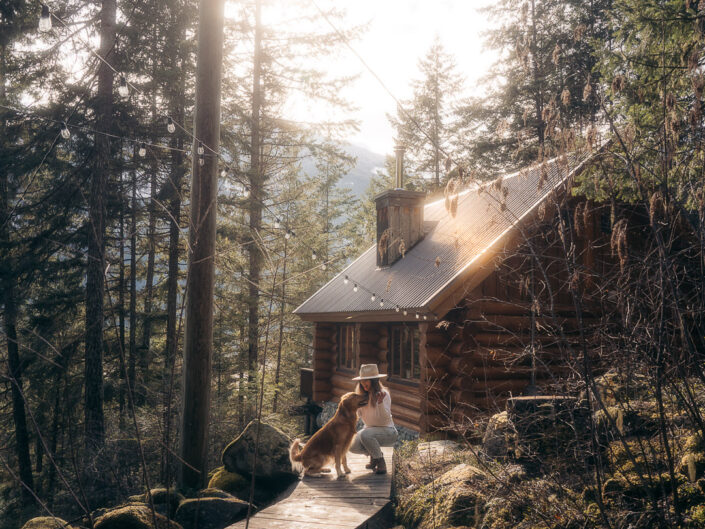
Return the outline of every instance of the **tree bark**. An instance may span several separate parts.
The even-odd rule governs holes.
[[[223,42],[223,22],[224,0],[201,0],[199,7],[198,54],[197,58],[194,154],[200,140],[206,152],[201,166],[198,154],[193,156],[192,177],[189,273],[187,287],[186,322],[184,358],[184,386],[181,449],[179,484],[182,488],[203,488],[207,478],[207,449],[213,338],[213,311],[217,176],[220,126],[220,107]]]
[[[15,281],[14,268],[11,258],[7,257],[10,249],[9,221],[9,184],[7,171],[2,171],[0,179],[0,234],[0,248],[5,248],[2,255],[6,255],[0,263],[0,288],[2,288],[2,301],[4,308],[4,331],[6,336],[8,359],[8,374],[11,380],[12,407],[16,441],[16,448],[20,478],[30,489],[34,488],[29,448],[29,438],[26,422],[26,415],[22,391],[21,368],[16,328],[17,311],[15,297]],[[0,103],[6,103],[6,46],[3,45],[0,51]],[[25,507],[29,506],[34,500],[27,489],[22,487],[22,502]],[[0,139],[5,139],[6,124],[4,118],[0,122]]]
[[[262,37],[261,14],[261,0],[256,0],[253,75],[253,83],[250,156],[251,162],[249,181],[250,179],[249,225],[252,238],[252,242],[247,246],[249,255],[248,326],[248,376],[250,380],[254,379],[254,371],[256,370],[259,347],[259,287],[262,257],[259,242],[256,237],[261,228],[262,216],[262,176],[260,152],[261,146],[260,132],[261,86],[261,49]]]
[[[110,145],[108,136],[97,134],[95,138],[96,148],[95,164],[92,176],[89,200],[88,254],[86,280],[85,355],[85,447],[92,451],[104,444],[105,432],[103,406],[103,347],[105,247],[104,243],[105,221],[105,193],[108,177],[110,158]],[[112,121],[113,93],[114,73],[107,64],[100,62],[98,74],[98,88],[96,108],[96,129],[100,132],[109,132]],[[100,32],[101,36],[99,54],[106,62],[110,63],[115,43],[116,33],[116,0],[102,0]]]

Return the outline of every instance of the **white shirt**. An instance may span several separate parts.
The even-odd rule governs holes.
[[[371,396],[368,404],[358,409],[358,416],[363,420],[365,428],[372,427],[394,427],[391,410],[391,398],[389,392],[385,390],[382,402],[375,406],[374,407]]]

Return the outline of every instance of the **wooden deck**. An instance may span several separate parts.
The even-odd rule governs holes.
[[[332,473],[321,478],[306,477],[293,485],[289,495],[272,505],[256,513],[249,521],[249,528],[256,529],[385,529],[391,527],[392,507],[390,502],[392,478],[392,447],[382,448],[389,472],[384,475],[377,475],[364,468],[369,459],[365,456],[348,453],[348,463],[352,473],[344,480],[337,480],[334,468]],[[243,520],[225,529],[244,529],[247,523]]]

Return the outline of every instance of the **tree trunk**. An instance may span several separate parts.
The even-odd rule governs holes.
[[[105,215],[105,191],[108,180],[110,156],[110,145],[108,137],[98,133],[95,137],[96,149],[95,164],[92,176],[89,200],[89,215],[86,290],[85,369],[85,442],[87,448],[92,451],[104,444],[105,433],[103,407],[103,368],[104,280],[105,259],[104,250]],[[96,108],[96,127],[98,131],[107,132],[111,129],[112,116],[114,73],[107,65],[101,61],[98,72],[98,88]],[[111,61],[115,43],[116,0],[102,0],[100,31],[101,36],[99,53],[107,63]]]
[[[134,391],[135,386],[136,358],[136,337],[137,317],[136,312],[137,294],[136,287],[137,261],[136,254],[137,250],[136,246],[137,220],[137,185],[136,170],[133,166],[132,172],[131,185],[131,212],[130,235],[130,292],[129,315],[129,347],[128,358],[127,391]],[[136,163],[136,157],[133,152],[133,163]]]
[[[17,338],[16,323],[17,314],[15,296],[15,269],[10,258],[4,258],[0,263],[0,288],[2,288],[2,302],[4,306],[4,330],[7,344],[8,362],[8,375],[11,380],[11,386],[13,417],[15,429],[15,438],[20,478],[30,489],[34,489],[29,447],[29,438],[26,422],[26,415],[22,391],[21,368]],[[0,243],[0,247],[4,247],[9,254],[10,236],[8,227],[11,223],[8,217],[10,212],[9,203],[9,196],[10,188],[7,171],[1,171],[0,176]],[[6,103],[5,81],[6,63],[6,48],[4,44],[0,50],[0,103]],[[27,488],[22,488],[22,502],[25,507],[31,505],[33,499]],[[6,124],[4,118],[0,123],[0,142],[5,138]]]
[[[193,489],[205,486],[207,478],[207,449],[213,338],[213,311],[217,176],[219,143],[220,127],[220,106],[223,41],[223,22],[224,0],[201,0],[199,6],[198,50],[196,84],[195,127],[193,153],[201,141],[205,150],[202,166],[198,156],[193,157],[192,175],[189,273],[187,284],[186,327],[184,345],[184,389],[182,423],[181,456],[183,462],[180,466],[179,486]]]
[[[168,486],[171,480],[169,449],[171,445],[171,409],[174,365],[178,343],[177,312],[179,269],[179,244],[182,183],[184,175],[183,138],[180,132],[171,139],[171,161],[170,180],[167,184],[169,193],[169,240],[167,290],[167,320],[164,373],[163,378],[164,406],[164,455],[162,465],[163,482]],[[174,90],[170,95],[170,114],[177,123],[184,123],[185,94],[184,77],[180,74]],[[178,19],[172,33],[178,41],[184,38],[183,17],[178,13],[174,16]],[[176,53],[172,60],[174,67],[179,63],[177,40],[168,47]]]
[[[285,316],[286,296],[286,284],[287,262],[288,241],[286,238],[284,241],[283,266],[282,281],[281,302],[279,320],[279,336],[277,352],[277,357],[275,373],[273,404],[272,409],[275,414],[277,411],[278,397],[280,392],[279,387],[281,360],[283,341]],[[327,257],[323,255],[324,259]]]
[[[120,355],[124,356],[126,351],[125,330],[125,196],[124,175],[121,169],[120,176],[120,188],[119,195],[120,199],[119,220],[119,260],[118,301],[119,329],[119,339]],[[124,387],[125,383],[125,377],[122,369],[120,370],[119,402],[119,427],[120,431],[124,431],[125,425],[125,391]],[[120,152],[121,158],[125,155],[121,146]]]
[[[261,0],[256,0],[253,75],[253,83],[250,156],[251,160],[250,179],[249,226],[253,242],[247,246],[249,255],[248,325],[248,380],[253,381],[257,364],[259,339],[259,287],[262,257],[259,242],[256,238],[261,229],[262,215],[262,176],[260,152],[261,147],[260,132],[261,85],[260,81],[261,73],[261,45],[262,37],[261,14]]]

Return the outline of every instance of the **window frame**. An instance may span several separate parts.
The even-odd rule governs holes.
[[[350,323],[339,323],[336,328],[336,359],[335,361],[336,371],[350,374],[356,372],[359,364],[359,325]],[[342,344],[350,343],[352,351],[346,351],[346,359],[350,358],[350,363],[352,363],[352,367],[347,366],[348,362],[341,363],[341,355],[343,351]],[[341,335],[345,331],[346,337],[341,341]],[[348,343],[348,336],[350,340]]]
[[[420,341],[420,330],[418,325],[398,324],[390,324],[388,327],[388,375],[390,380],[408,385],[418,385],[421,380]],[[408,341],[411,345],[409,365],[411,374],[411,378],[404,376],[405,354],[406,349],[403,331],[405,330],[409,331],[409,336]],[[398,366],[395,356],[395,333],[399,333],[399,351]]]

